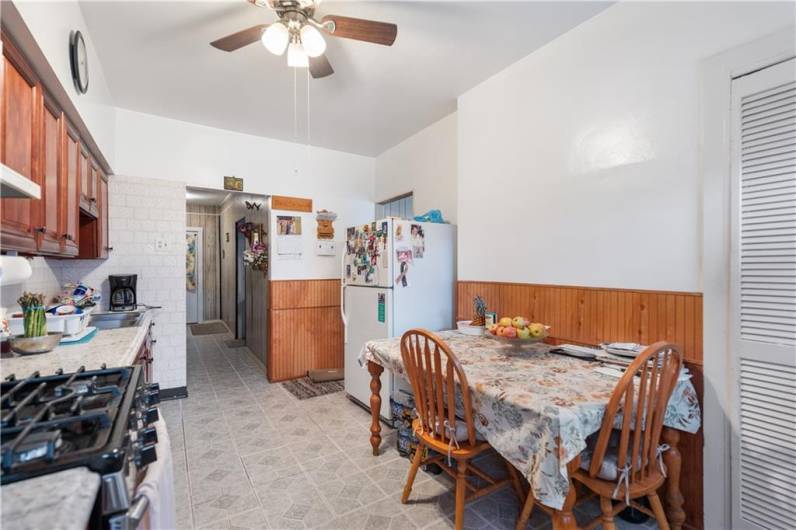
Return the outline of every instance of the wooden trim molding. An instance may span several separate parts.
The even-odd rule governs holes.
[[[275,195],[271,197],[271,210],[282,210],[304,212],[311,213],[313,210],[312,199],[299,198],[295,197],[279,196]]]
[[[504,316],[520,315],[551,326],[551,340],[557,343],[575,343],[589,345],[616,341],[649,344],[662,340],[674,342],[681,346],[702,406],[703,400],[703,340],[702,336],[703,306],[702,293],[656,291],[515,283],[469,281],[458,281],[457,285],[456,308],[457,320],[469,319],[472,315],[472,301],[475,296],[482,296],[490,310]],[[685,499],[686,527],[700,530],[703,526],[703,431],[693,434],[681,433],[679,447],[683,462],[680,486]]]
[[[339,279],[323,279],[318,280],[273,280],[269,282],[269,329],[267,359],[267,376],[270,381],[281,381],[305,376],[308,370],[326,368],[343,368],[343,329],[340,311]]]

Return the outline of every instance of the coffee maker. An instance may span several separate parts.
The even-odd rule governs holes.
[[[136,273],[128,275],[109,275],[110,293],[110,311],[132,311],[137,309],[136,289],[137,277]]]

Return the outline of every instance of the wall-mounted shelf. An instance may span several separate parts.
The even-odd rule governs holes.
[[[3,198],[16,198],[41,199],[41,187],[4,164],[0,164],[0,196]]]

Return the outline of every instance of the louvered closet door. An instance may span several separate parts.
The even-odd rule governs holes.
[[[734,374],[732,408],[733,528],[796,529],[796,323],[796,61],[790,60],[733,81],[732,132],[733,136],[732,171],[733,178],[732,263],[732,300],[730,328]]]

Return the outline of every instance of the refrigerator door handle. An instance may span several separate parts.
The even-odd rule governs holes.
[[[348,321],[346,316],[345,307],[345,291],[346,287],[345,268],[345,254],[343,254],[341,261],[342,261],[341,276],[341,305],[340,303],[341,318],[343,323],[344,337],[344,344],[348,343],[347,329],[347,325]]]

